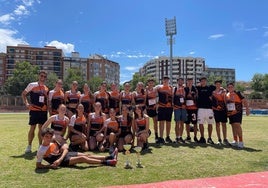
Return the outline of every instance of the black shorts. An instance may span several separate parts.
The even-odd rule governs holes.
[[[214,114],[214,118],[216,123],[221,123],[219,122],[226,123],[227,121],[227,113],[228,112],[224,111],[213,110]]]
[[[152,118],[156,116],[157,116],[157,111],[154,109],[147,109],[146,112],[147,110],[147,115]]]
[[[229,116],[229,122],[230,124],[235,123],[240,123],[241,125],[242,121],[242,118],[243,114],[242,113],[239,113]]]
[[[185,124],[190,124],[191,123],[195,125],[196,123],[197,125],[197,109],[193,110],[187,110],[187,121],[185,121]]]
[[[78,152],[68,152],[66,156],[64,158],[60,165],[60,166],[64,167],[71,166],[69,164],[71,156],[72,157],[76,157],[78,154]]]
[[[32,109],[29,113],[29,125],[44,124],[47,120],[47,111],[32,111]]]
[[[171,122],[172,117],[173,109],[172,107],[159,107],[158,110],[158,121],[166,121]]]

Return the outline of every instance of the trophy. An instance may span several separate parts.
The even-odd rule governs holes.
[[[127,159],[125,165],[125,169],[132,169],[132,166],[130,165],[129,158],[130,150],[132,146],[133,145],[128,144],[124,144],[126,145],[123,145],[123,148],[126,150],[125,153],[127,157]]]
[[[133,149],[135,150],[137,154],[137,158],[136,167],[139,168],[143,168],[143,167],[140,160],[140,152],[142,151],[142,147],[138,146],[137,146]]]

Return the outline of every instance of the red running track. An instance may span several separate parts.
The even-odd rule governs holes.
[[[144,184],[126,185],[116,186],[110,186],[106,188],[268,188],[268,171],[264,171],[266,172],[248,173],[222,177],[204,178],[188,180],[173,180],[161,182],[152,183]]]

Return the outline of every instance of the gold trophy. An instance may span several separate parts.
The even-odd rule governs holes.
[[[142,147],[138,146],[137,146],[133,149],[136,151],[137,157],[136,167],[139,168],[143,168],[143,167],[140,160],[140,152],[142,151]]]
[[[129,159],[130,150],[132,146],[133,145],[128,144],[124,144],[126,145],[123,145],[123,148],[126,150],[125,153],[127,157],[126,164],[125,162],[125,167],[123,168],[128,169],[132,169],[132,165],[131,167]]]

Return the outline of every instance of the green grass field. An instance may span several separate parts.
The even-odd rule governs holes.
[[[268,171],[268,117],[260,116],[254,116],[244,117],[243,126],[245,149],[235,149],[230,147],[214,145],[184,144],[171,144],[158,147],[152,143],[155,141],[153,136],[149,138],[150,145],[150,149],[142,153],[141,160],[145,167],[140,169],[135,168],[131,169],[124,169],[124,164],[127,157],[120,152],[118,165],[114,167],[100,166],[102,167],[82,165],[82,164],[72,168],[62,168],[55,170],[35,170],[35,156],[38,143],[35,137],[33,145],[34,153],[25,155],[24,151],[27,144],[28,118],[28,114],[0,114],[0,125],[1,129],[0,136],[0,187],[102,187],[112,185],[119,185],[145,183],[169,180],[190,179],[205,177],[213,177],[230,175],[249,172]],[[137,158],[135,153],[131,153],[129,157],[133,166]],[[231,128],[228,124],[228,138],[232,141]],[[215,128],[213,131],[213,138],[216,142]],[[174,130],[170,136],[174,140]]]

